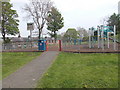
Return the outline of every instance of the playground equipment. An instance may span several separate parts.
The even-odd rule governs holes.
[[[106,26],[100,25],[102,26],[97,26],[97,30],[94,29],[96,28],[91,27],[93,28],[89,28],[89,48],[94,48],[95,43],[97,40],[98,44],[98,48],[102,48],[103,51],[105,48],[105,40],[107,40],[107,47],[110,48],[110,40],[109,42],[110,38],[110,36],[109,38],[110,34],[113,34],[114,36],[113,43],[113,47],[115,51],[116,49],[116,36],[115,38],[116,34],[116,28],[115,24],[113,28],[113,26]],[[111,30],[112,29],[114,30]]]

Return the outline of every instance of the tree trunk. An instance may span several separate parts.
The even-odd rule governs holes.
[[[39,29],[39,36],[38,37],[40,41],[41,38],[41,29]]]
[[[5,40],[5,33],[3,36],[3,40],[5,43],[6,38]]]
[[[55,44],[57,40],[57,35],[55,31],[54,30],[54,34]]]
[[[5,33],[3,28],[2,34],[3,38],[3,47],[5,50],[5,44],[4,46],[5,43],[5,39],[6,41],[5,37]]]
[[[3,27],[2,32],[2,33],[4,44],[5,42],[6,39],[5,38],[5,32]]]
[[[57,40],[57,39],[55,36],[54,40],[55,38],[55,44]]]

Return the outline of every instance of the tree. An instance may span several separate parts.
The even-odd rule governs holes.
[[[49,33],[49,35],[55,39],[56,42],[57,36],[57,31],[63,27],[64,25],[63,18],[61,14],[57,9],[58,8],[52,7],[51,11],[49,13],[47,20],[47,27],[48,25],[47,29],[52,32]]]
[[[88,37],[88,33],[87,32],[84,28],[79,27],[77,28],[78,36],[81,38]]]
[[[32,18],[39,32],[39,37],[38,35],[39,39],[41,38],[41,34],[43,29],[46,22],[46,18],[48,17],[48,13],[51,9],[52,5],[52,2],[49,0],[30,0],[29,6],[27,3],[23,9],[26,11],[27,15],[27,17]]]
[[[2,2],[2,17],[1,15],[2,21],[1,32],[3,37],[4,43],[6,40],[6,35],[15,35],[19,33],[18,25],[20,24],[18,24],[19,20],[17,19],[18,15],[16,11],[17,10],[10,9],[13,7],[12,4],[11,4],[8,2]]]
[[[108,24],[107,20],[108,22],[109,16],[106,16],[104,17],[100,20],[100,23],[103,25],[107,25]]]
[[[66,32],[63,37],[63,40],[68,40],[66,41],[74,40],[78,38],[77,34],[78,34],[76,30],[77,29],[71,28],[69,28]]]
[[[115,14],[115,13],[109,17],[108,22],[108,26],[112,26],[116,25],[116,34],[119,34],[120,32],[120,14]],[[112,28],[111,30],[113,30]]]
[[[58,34],[57,37],[58,40],[61,40],[62,39],[62,35],[60,34]]]

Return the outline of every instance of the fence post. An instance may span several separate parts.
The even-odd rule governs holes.
[[[61,39],[60,41],[59,39],[59,51],[62,51]]]

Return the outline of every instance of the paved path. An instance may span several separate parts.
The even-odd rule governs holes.
[[[2,87],[5,88],[35,88],[36,85],[38,80],[40,79],[44,72],[46,72],[46,71],[50,66],[55,59],[59,52],[55,51],[47,51],[49,52],[44,52],[36,59],[27,64],[18,70],[14,73],[9,76],[3,80]]]

